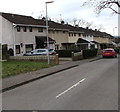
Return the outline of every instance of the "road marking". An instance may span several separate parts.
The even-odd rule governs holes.
[[[58,98],[66,93],[72,89],[77,86],[81,83],[87,79],[85,78],[84,78],[72,86],[68,88],[68,89],[61,93],[56,96],[56,98]]]

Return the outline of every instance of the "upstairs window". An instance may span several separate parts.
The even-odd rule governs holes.
[[[23,31],[26,32],[27,32],[27,27],[25,27],[27,26],[23,27]]]
[[[17,26],[17,32],[20,32],[20,26]]]
[[[74,36],[76,36],[76,33],[74,33]]]
[[[78,36],[81,36],[81,33],[79,33]]]
[[[71,35],[71,33],[69,33],[69,38]]]
[[[73,34],[72,32],[72,36],[73,38]]]
[[[32,27],[29,27],[29,32],[32,32]]]
[[[43,28],[38,28],[38,32],[43,32]]]
[[[64,34],[67,32],[63,31],[63,35]]]

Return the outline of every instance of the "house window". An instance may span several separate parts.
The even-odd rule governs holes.
[[[95,49],[95,45],[93,44],[91,44],[90,47],[91,49]]]
[[[78,36],[81,36],[81,33],[79,33]]]
[[[71,35],[71,33],[69,33],[69,38]]]
[[[33,44],[27,44],[26,46],[25,44],[26,53],[32,51],[33,49]]]
[[[38,28],[38,32],[43,32],[43,28]]]
[[[73,34],[72,32],[72,36],[73,38]]]
[[[32,27],[29,27],[29,32],[32,32]]]
[[[55,45],[55,50],[59,50],[59,45]]]
[[[20,26],[17,26],[17,32],[20,32]]]
[[[65,31],[63,31],[63,34],[65,34]]]
[[[76,36],[76,33],[74,33],[74,36]]]
[[[20,54],[20,45],[16,45],[16,54]]]
[[[26,32],[27,31],[27,27],[23,27],[23,31]]]

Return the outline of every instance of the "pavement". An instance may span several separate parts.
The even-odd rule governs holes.
[[[0,92],[4,92],[15,88],[20,86],[31,82],[39,79],[42,78],[52,75],[54,75],[54,74],[65,70],[70,69],[74,67],[76,67],[87,62],[90,62],[95,61],[101,59],[101,57],[99,54],[98,56],[90,59],[86,59],[77,61],[72,61],[68,59],[66,60],[61,60],[59,65],[54,66],[54,67],[47,68],[35,71],[22,74],[17,75],[2,79],[2,90],[0,90]]]

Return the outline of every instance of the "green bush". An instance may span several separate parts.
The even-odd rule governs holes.
[[[97,54],[98,49],[86,49],[88,50],[83,50],[83,58],[86,59],[88,58],[95,57]]]
[[[56,51],[59,55],[59,57],[72,57],[72,52],[76,53],[74,52],[80,52],[80,50],[56,50]]]
[[[8,60],[9,58],[8,51],[6,43],[5,45],[2,45],[2,60]]]

